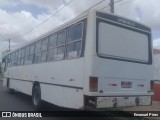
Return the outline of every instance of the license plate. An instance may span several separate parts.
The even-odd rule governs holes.
[[[132,82],[121,82],[121,87],[124,88],[132,88]]]

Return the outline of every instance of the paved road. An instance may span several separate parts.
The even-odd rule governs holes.
[[[31,101],[31,97],[27,95],[21,93],[9,94],[6,88],[2,87],[2,81],[0,81],[0,111],[34,111],[34,109],[32,107]],[[66,109],[58,108],[54,106],[51,104],[47,103],[43,103],[43,111],[65,111],[69,109]],[[89,118],[93,120],[97,119],[101,120],[99,119],[108,120],[129,120],[125,118],[104,118],[100,117],[102,118]],[[63,118],[57,117],[59,118],[55,118],[56,120],[60,119],[61,120],[71,119],[75,120],[75,118]],[[51,120],[49,119],[55,119],[53,118],[47,118],[47,119]],[[81,118],[81,119],[85,120],[87,118]],[[76,118],[76,120],[79,120],[80,118]],[[13,118],[16,120],[17,120],[17,118]],[[0,120],[2,119],[1,117]],[[32,118],[35,119],[37,118]],[[89,119],[88,117],[87,119]]]
[[[17,92],[13,94],[8,93],[7,89],[3,87],[2,86],[2,81],[0,81],[0,111],[35,111],[32,107],[31,96],[30,96]],[[62,109],[54,106],[51,104],[44,102],[43,101],[43,105],[42,110],[47,111],[62,111]],[[67,110],[66,108],[65,110]]]
[[[6,88],[2,87],[2,81],[0,81],[0,111],[34,111],[34,109],[32,107],[31,101],[31,97],[27,95],[21,93],[9,94]],[[60,110],[60,108],[56,108],[56,107],[48,103],[44,103],[43,108],[44,111],[49,111]],[[72,118],[65,118],[59,117],[57,118],[31,118],[29,119],[37,120],[37,119],[44,120],[54,120],[52,119],[59,120],[74,119]],[[9,120],[9,118],[5,119],[7,118],[0,118],[0,120]],[[17,120],[17,118],[10,118],[10,120]],[[22,118],[27,120],[28,120],[28,118]]]
[[[0,85],[0,111],[34,111],[31,106],[31,98],[29,96],[22,94],[18,93],[14,94],[9,94],[7,90],[5,89],[7,88],[5,88]]]

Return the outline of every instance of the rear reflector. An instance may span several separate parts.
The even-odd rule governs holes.
[[[98,77],[90,77],[89,84],[89,91],[92,92],[98,92]]]
[[[110,83],[107,85],[112,86],[118,86],[118,85],[114,83]]]
[[[144,85],[143,84],[139,84],[136,86],[140,87],[144,87]]]

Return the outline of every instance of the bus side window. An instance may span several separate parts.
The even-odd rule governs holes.
[[[13,64],[13,52],[11,55],[11,60],[10,63],[11,61],[10,65],[12,68]]]
[[[24,63],[25,53],[25,49],[24,47],[21,51],[21,57],[20,64],[23,65]]]
[[[14,66],[16,66],[16,52],[14,52]]]
[[[36,44],[35,49],[35,53],[41,52],[41,41],[37,41]]]
[[[41,54],[41,62],[46,62],[47,56],[47,51],[43,51]]]
[[[57,34],[55,33],[50,36],[49,37],[49,41],[48,52],[47,61],[50,61],[48,62],[53,61],[54,61],[56,53],[57,53],[56,45],[57,41]]]
[[[36,42],[35,50],[34,63],[40,63],[41,61],[41,40],[40,40]]]
[[[41,57],[41,62],[46,62],[47,58],[47,54],[48,44],[48,38],[47,38],[43,40],[42,39],[42,43],[41,52],[42,50]]]
[[[57,49],[56,48],[52,48],[48,50],[48,56],[47,61],[52,62],[50,61],[54,61],[54,55],[58,52],[56,51]]]
[[[41,61],[41,52],[35,54],[34,63],[40,63]]]
[[[55,60],[57,61],[58,60],[63,60],[64,59],[65,47],[66,34],[65,31],[61,31],[63,32],[58,33],[57,46],[57,52],[55,56]]]
[[[21,61],[21,50],[22,49],[18,50],[18,54],[17,61],[17,65],[20,65]]]
[[[14,61],[14,65],[17,66],[17,62],[18,52],[17,50],[15,53]]]
[[[28,61],[28,64],[32,64],[34,59],[34,55],[35,47],[35,43],[34,43],[30,45],[30,49]]]
[[[46,51],[48,47],[48,38],[47,38],[43,40],[42,41],[41,51]]]
[[[67,59],[72,59],[80,57],[81,53],[82,46],[82,42],[83,34],[82,36],[83,30],[83,25],[84,24],[80,23],[77,25],[71,26],[68,30],[68,35],[67,44],[67,48],[66,55]]]
[[[29,54],[30,50],[29,52],[30,47],[28,46],[27,46],[25,51],[25,55],[24,64],[27,65],[29,61]]]

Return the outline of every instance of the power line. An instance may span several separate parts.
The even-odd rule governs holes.
[[[106,6],[100,9],[101,10],[106,9],[104,8],[109,8],[111,6],[109,5]],[[114,4],[117,3],[121,2],[122,1],[124,0],[117,0],[119,1],[115,1]]]
[[[109,6],[110,5],[106,6],[100,9],[101,10],[105,9],[106,8],[111,7]]]
[[[9,52],[10,50],[10,38],[8,39],[1,34],[0,35],[4,40],[1,41],[9,42]]]
[[[10,47],[16,47],[24,44],[29,43],[28,41],[17,45],[13,45]]]
[[[77,17],[78,17],[85,13],[86,12],[87,12],[96,6],[100,4],[105,1],[107,0],[101,0],[101,1],[95,4],[83,12],[76,16]],[[52,27],[51,29],[47,30],[49,31],[53,29]]]
[[[39,27],[46,22],[51,18],[56,15],[56,14],[62,10],[72,2],[75,0],[71,0],[71,1],[67,3],[53,14],[45,20],[38,25],[26,32],[18,36],[11,38],[13,39],[21,37],[30,32],[34,30]],[[11,46],[14,47],[19,46],[26,43],[27,42],[23,42],[19,45]]]
[[[96,6],[101,3],[107,0],[103,0],[95,4],[83,12],[77,16],[77,17],[83,14]],[[69,2],[55,13],[56,14],[61,11],[64,7],[71,3],[73,0],[72,0]],[[28,43],[28,41],[26,42],[24,42],[20,44],[12,46],[10,47],[16,47],[22,45],[26,43]],[[114,6],[116,7],[124,5],[130,2],[132,2],[130,1],[132,0],[128,1],[120,5]],[[117,1],[114,2],[117,3],[122,1],[124,0],[119,0]],[[107,6],[101,9],[100,10],[104,9],[104,8],[108,8],[110,6]],[[47,19],[50,19],[51,17],[51,16],[45,20],[46,23]],[[44,23],[43,21],[39,26]],[[52,18],[54,15],[53,13]],[[34,31],[34,29],[35,29],[37,28],[33,28]],[[30,31],[29,32],[33,31],[32,30]],[[16,37],[21,37],[19,36],[18,36]],[[50,30],[51,30],[51,29],[50,28]],[[26,34],[26,33],[25,32],[25,34]],[[23,36],[23,35],[22,34],[22,36]]]
[[[113,2],[116,3],[123,1],[124,0],[119,0],[117,1]]]
[[[46,22],[51,18],[61,11],[62,10],[72,2],[75,0],[71,0],[71,1],[67,3],[53,14],[45,20],[38,25],[26,32],[22,34],[12,38],[13,39],[24,36],[25,34],[29,33],[39,27]]]
[[[8,47],[4,47],[1,51],[0,49],[0,54],[4,52],[4,51],[8,49]]]
[[[83,12],[81,13],[77,16],[75,17],[77,17],[83,14],[96,6],[101,3],[107,0],[101,0],[101,1],[95,4]],[[16,47],[22,45],[26,43],[28,43],[28,41],[23,43],[16,45],[10,47]],[[62,8],[61,9],[61,10],[66,6],[71,3],[73,0],[71,0],[70,3],[69,2]],[[21,36],[17,36],[17,38],[23,36],[22,34]],[[57,11],[56,14],[58,13]],[[54,28],[50,29],[51,30]],[[59,11],[60,13],[60,10]],[[47,19],[48,19],[48,18],[47,17]],[[49,30],[48,29],[48,31],[49,31]]]
[[[5,40],[7,40],[6,36],[5,38],[1,33],[0,36]]]
[[[130,0],[128,1],[127,1],[119,5],[115,6],[116,7],[122,6],[127,4],[133,1],[134,0]]]
[[[0,41],[3,41],[8,42],[6,39],[0,39]]]

